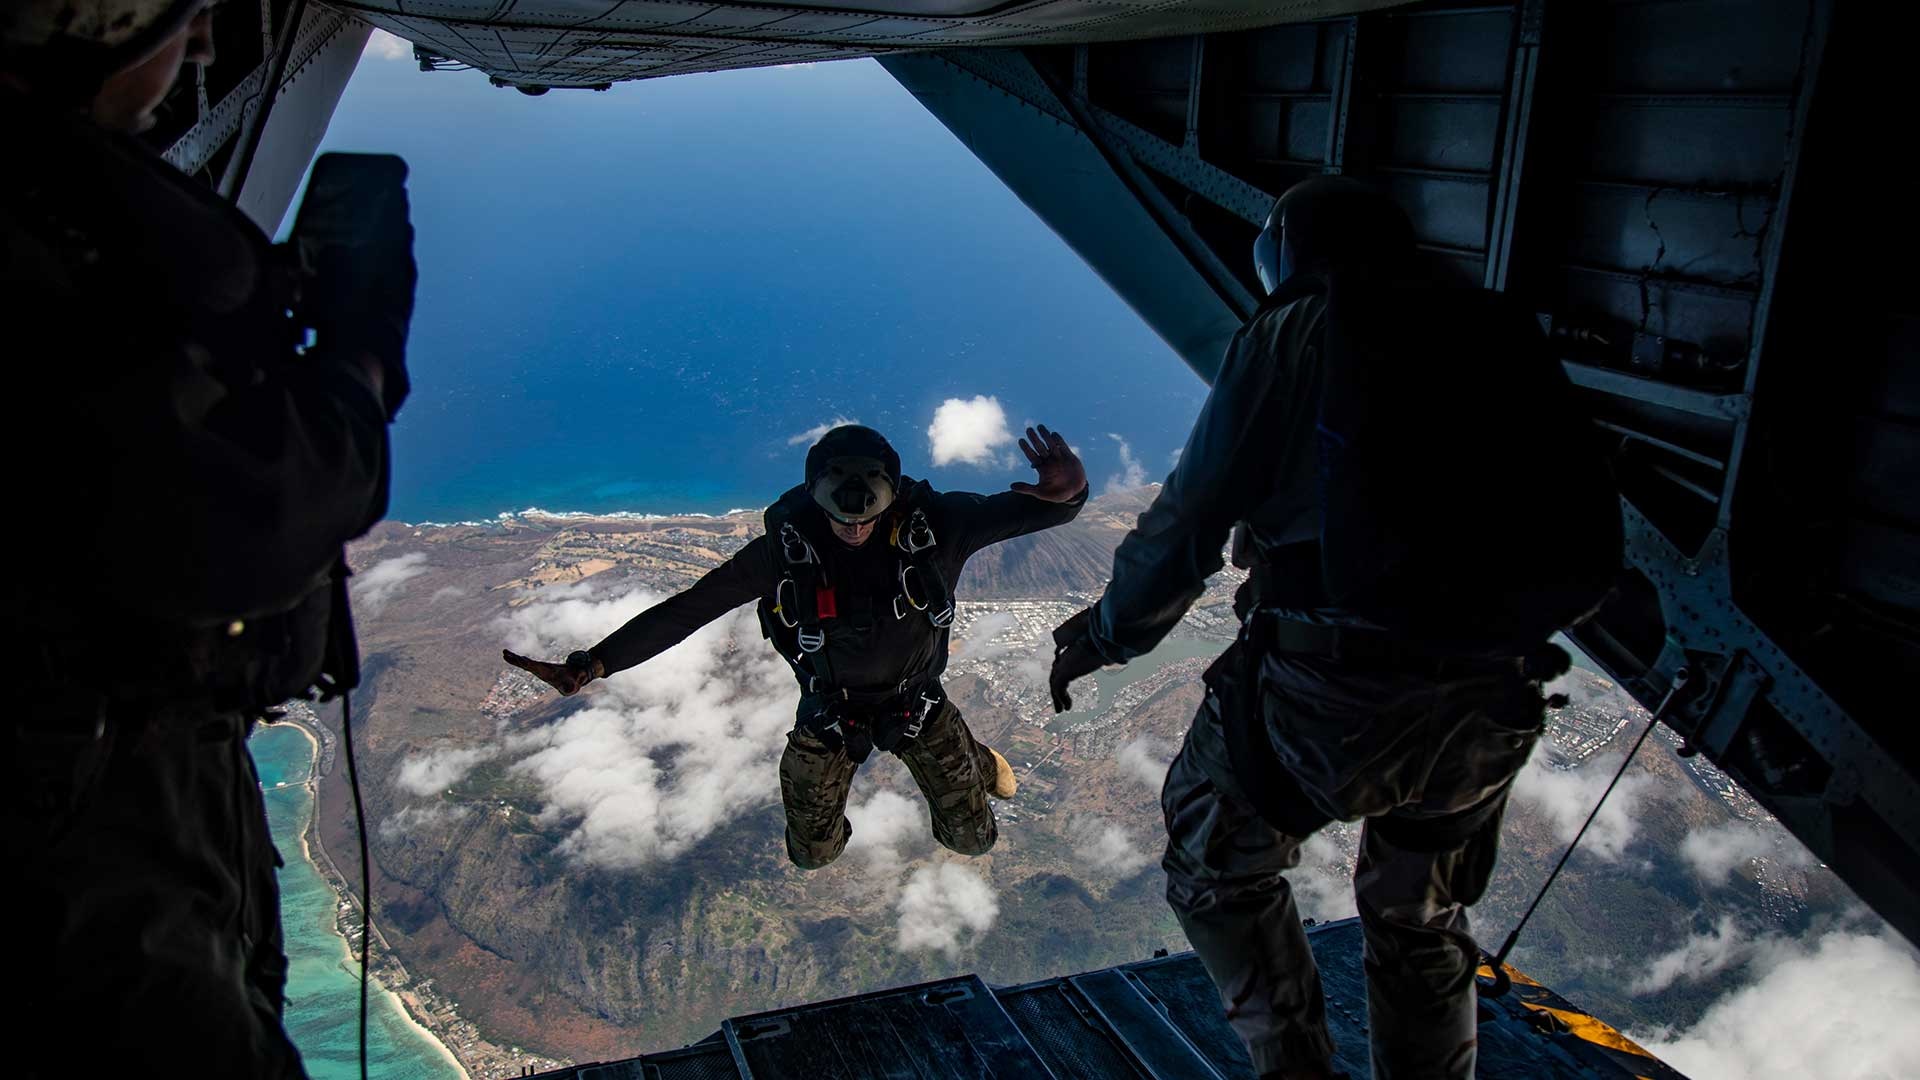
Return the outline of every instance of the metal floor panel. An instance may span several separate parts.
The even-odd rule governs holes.
[[[1050,1071],[989,988],[975,975],[928,984],[729,1020],[721,1026],[742,1077],[763,1080],[1052,1080]]]
[[[1247,1077],[1253,1075],[1251,1062],[1243,1045],[1226,1020],[1217,994],[1198,957],[1191,952],[1129,966],[1128,974],[1139,982],[1167,1016],[1171,1024],[1183,1033],[1220,1075],[1231,1078]]]
[[[642,1072],[634,1080],[739,1080],[740,1074],[730,1049],[722,1042],[714,1041],[675,1051],[652,1055],[642,1059]],[[584,1075],[579,1080],[598,1080]]]
[[[626,1063],[603,1063],[547,1074],[578,1080],[1099,1080],[1253,1080],[1251,1062],[1224,1015],[1212,983],[1196,954],[1181,954],[994,990],[970,976],[727,1020],[718,1038]],[[1514,985],[1509,995],[1482,999],[1477,1076],[1485,1080],[1686,1080],[1612,1028],[1509,967]],[[1358,1079],[1370,1075],[1362,931],[1356,918],[1309,928],[1308,935],[1327,998],[1327,1019],[1337,1046],[1336,1066]]]
[[[1151,1080],[1148,1076],[1128,1058],[1117,1035],[1111,1031],[1097,1013],[1087,1006],[1079,992],[1064,982],[1054,981],[1039,985],[997,992],[1002,1003],[1058,1080]]]
[[[1125,1043],[1132,1056],[1157,1080],[1221,1080],[1225,1079],[1175,1026],[1170,1023],[1167,1014],[1141,993],[1136,983],[1117,969],[1106,969],[1071,978],[1068,983],[1085,995],[1091,1005]]]

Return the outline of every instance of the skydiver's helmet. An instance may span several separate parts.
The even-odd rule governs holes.
[[[893,504],[902,481],[899,455],[879,432],[861,425],[843,425],[829,430],[809,451],[806,458],[806,482],[816,503],[834,520],[849,526],[874,520]]]
[[[1396,264],[1413,254],[1413,230],[1405,212],[1390,197],[1367,183],[1345,176],[1316,176],[1293,185],[1279,197],[1254,245],[1254,264],[1264,289],[1270,294],[1298,272],[1328,273],[1354,266]]]
[[[205,7],[211,0],[0,0],[0,67],[29,76],[37,93],[53,93],[73,101],[90,99],[109,78],[149,60]]]

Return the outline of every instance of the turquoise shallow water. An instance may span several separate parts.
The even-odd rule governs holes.
[[[333,927],[334,895],[316,869],[303,857],[300,836],[312,813],[313,799],[305,781],[312,771],[313,745],[303,732],[286,725],[261,728],[249,742],[260,777],[274,840],[287,864],[279,873],[283,924],[290,966],[286,1025],[314,1080],[348,1080],[358,1077],[357,1036],[358,969]],[[408,1021],[398,1000],[375,985],[369,1007],[369,1075],[384,1080],[451,1080],[461,1075],[441,1050]]]

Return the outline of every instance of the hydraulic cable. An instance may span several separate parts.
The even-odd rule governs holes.
[[[359,954],[359,1004],[358,1057],[361,1080],[368,1080],[369,947],[372,935],[370,858],[361,788],[358,781],[351,722],[351,704],[349,692],[342,688],[339,694],[342,705],[341,725],[349,783],[352,793],[359,852],[359,864],[361,879],[361,940]]]
[[[1556,881],[1561,872],[1654,729],[1678,699],[1678,694],[1690,679],[1690,671],[1683,667],[1675,671],[1666,694],[1648,721],[1597,802],[1521,917],[1494,956],[1483,958],[1492,971],[1493,984],[1482,991],[1482,997],[1501,997],[1511,990],[1511,979],[1505,970],[1505,964],[1526,925]]]

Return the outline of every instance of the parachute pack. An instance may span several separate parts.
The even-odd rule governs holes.
[[[1520,651],[1589,616],[1604,599],[1623,566],[1624,540],[1618,491],[1589,417],[1531,313],[1502,293],[1413,281],[1357,280],[1335,280],[1328,289],[1324,379],[1317,424],[1322,579],[1328,601],[1412,642],[1442,651],[1487,654]]]

